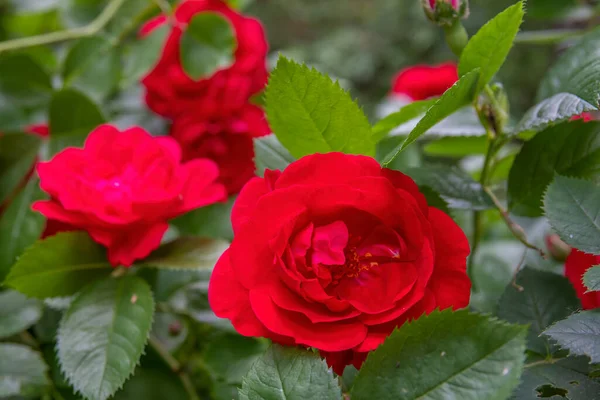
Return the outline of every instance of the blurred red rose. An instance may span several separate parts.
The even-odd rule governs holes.
[[[309,346],[318,348],[338,374],[350,363],[359,368],[368,352],[378,347],[397,325],[438,308],[462,308],[468,305],[471,285],[466,273],[466,259],[470,251],[466,236],[447,214],[429,206],[413,180],[402,173],[382,168],[373,158],[330,153],[307,156],[293,163],[283,172],[266,170],[265,178],[253,178],[242,190],[232,210],[232,221],[235,237],[230,247],[219,259],[209,284],[209,302],[217,316],[230,319],[238,332],[247,336],[263,336],[283,344]]]
[[[176,141],[168,137],[153,137],[140,128],[136,127],[121,132],[109,125],[102,125],[93,131],[87,139],[83,149],[69,148],[59,153],[49,162],[39,163],[37,167],[41,188],[51,196],[51,200],[35,202],[33,208],[48,218],[88,232],[95,241],[107,247],[110,262],[115,266],[120,265],[129,266],[137,259],[143,258],[158,247],[163,236],[168,227],[168,220],[193,209],[224,200],[226,196],[224,186],[215,182],[219,173],[216,163],[202,158],[181,165],[181,150]]]
[[[589,122],[594,120],[593,114],[586,112],[583,113],[572,117],[570,121],[583,120],[583,122]]]
[[[435,8],[436,2],[436,1],[449,3],[451,4],[453,8],[457,9],[459,0],[429,0],[430,7],[433,9]]]
[[[265,118],[264,112],[257,106],[248,104],[240,110],[226,117],[219,117],[211,118],[200,113],[192,113],[180,116],[173,122],[170,133],[182,146],[184,162],[195,158],[209,158],[218,164],[220,173],[219,179],[226,187],[229,194],[234,194],[239,192],[245,183],[255,176],[253,137],[257,137],[269,134],[270,130]]]
[[[408,96],[411,100],[415,101],[422,100],[442,95],[448,89],[458,80],[457,66],[453,63],[446,63],[436,66],[419,65],[403,69],[394,79],[392,90],[392,94]]]
[[[210,116],[214,118],[221,117],[227,118],[233,112],[244,106],[250,97],[263,89],[267,81],[266,56],[268,48],[263,28],[257,20],[243,16],[233,10],[222,0],[187,0],[180,4],[175,12],[174,17],[179,24],[172,27],[170,35],[164,48],[160,59],[152,71],[141,82],[146,88],[146,102],[153,111],[165,117],[173,119],[179,115],[191,112]],[[208,11],[222,14],[233,25],[236,34],[237,46],[235,53],[235,62],[229,67],[218,71],[211,76],[196,80],[189,77],[185,72],[181,64],[179,46],[182,33],[181,25],[187,24],[195,14]],[[142,36],[168,22],[164,16],[160,16],[148,22],[141,30]]]
[[[584,285],[582,279],[586,271],[593,266],[600,264],[600,256],[593,255],[584,253],[576,249],[573,249],[567,258],[565,264],[565,275],[569,280],[573,286],[581,302],[584,309],[592,309],[600,307],[600,291],[597,291],[586,293],[587,290]]]
[[[49,136],[49,128],[47,124],[43,123],[39,124],[34,124],[30,125],[26,128],[26,132],[37,134],[39,136],[44,138]]]

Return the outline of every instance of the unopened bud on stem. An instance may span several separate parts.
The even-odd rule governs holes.
[[[454,25],[456,21],[468,17],[469,11],[468,0],[421,0],[422,2],[425,13],[430,20],[441,26],[450,26]]]

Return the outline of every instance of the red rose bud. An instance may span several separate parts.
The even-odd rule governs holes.
[[[576,249],[573,249],[567,258],[565,264],[565,275],[569,280],[574,288],[578,298],[580,299],[583,309],[591,309],[600,308],[600,291],[595,291],[589,292],[583,283],[583,277],[587,270],[593,266],[600,264],[600,256],[584,253]]]
[[[412,101],[417,101],[440,96],[447,90],[457,82],[458,78],[458,73],[456,64],[452,63],[446,63],[434,66],[424,65],[417,65],[401,70],[395,77],[392,84],[392,95],[408,96]]]
[[[422,0],[423,6],[425,13],[430,20],[440,25],[451,25],[456,21],[468,17],[469,11],[468,0]]]
[[[566,260],[571,251],[571,247],[560,239],[560,237],[556,234],[546,235],[545,240],[546,246],[549,252],[555,260],[562,262]]]

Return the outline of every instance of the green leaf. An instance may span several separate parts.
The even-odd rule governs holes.
[[[462,77],[436,101],[434,105],[427,111],[425,115],[411,132],[405,141],[392,151],[383,163],[386,166],[391,163],[396,156],[410,144],[416,140],[428,130],[442,120],[465,106],[471,102],[475,95],[475,87],[479,78],[479,70],[475,70],[466,74]]]
[[[584,355],[591,358],[591,363],[600,363],[600,310],[591,310],[574,314],[565,319],[554,324],[544,331],[544,334],[550,337],[554,340],[563,348],[569,350],[570,354],[579,355]]]
[[[512,133],[517,134],[527,131],[539,131],[558,123],[563,122],[583,113],[596,110],[594,106],[574,95],[567,93],[560,93],[544,100],[528,110]]]
[[[341,392],[336,379],[319,355],[313,352],[296,348],[284,347],[274,344],[257,360],[243,380],[242,387],[239,392],[239,400],[275,400],[280,399],[293,400],[316,399],[325,400],[342,399]]]
[[[64,232],[37,242],[26,250],[13,267],[6,279],[5,284],[29,296],[39,298],[70,296],[78,292],[84,285],[109,275],[113,270],[107,260],[106,251],[102,246],[96,243],[84,232]]]
[[[596,291],[600,291],[600,266],[593,266],[586,271],[584,275],[583,280],[584,285],[588,290],[588,292]]]
[[[46,196],[39,187],[39,180],[36,178],[29,180],[26,186],[13,198],[8,206],[0,216],[0,237],[6,239],[0,241],[0,281],[4,280],[10,269],[17,259],[24,251],[28,247],[40,238],[45,226],[46,221],[45,217],[41,214],[32,210],[31,206],[33,202],[44,199]]]
[[[434,140],[440,137],[452,136],[453,137],[465,137],[463,136],[477,137],[486,136],[486,132],[474,108],[470,104],[459,109],[430,128],[427,131],[421,138]],[[390,136],[408,136],[411,132],[419,123],[421,119],[417,118],[396,127],[391,131]]]
[[[27,176],[34,166],[35,161],[41,142],[40,138],[36,135],[21,133],[5,134],[0,137],[0,205],[4,203],[14,192],[19,186],[25,182]]]
[[[578,43],[563,54],[546,75],[543,80],[539,89],[538,96],[539,99],[548,98],[559,93],[571,93],[598,108],[600,100],[600,29],[596,29],[583,37]]]
[[[470,313],[466,310],[457,311],[445,310],[434,312],[402,326],[390,335],[382,345],[369,354],[353,384],[351,395],[352,400],[389,399],[401,400],[416,399],[468,399],[505,400],[517,385],[523,368],[526,327],[508,324],[485,315]]]
[[[600,254],[600,187],[592,182],[557,175],[554,181],[549,187],[544,199],[544,206],[545,214],[556,232],[569,245],[587,253]]]
[[[280,56],[276,67],[272,73],[266,91],[266,110],[269,123],[280,142],[297,158],[310,154],[337,151],[350,154],[358,154],[375,155],[375,146],[372,138],[370,124],[362,111],[350,95],[341,88],[338,82],[334,82],[328,77],[284,57]]]
[[[508,186],[509,208],[515,214],[533,217],[542,216],[542,199],[546,189],[556,174],[589,178],[596,176],[600,173],[600,123],[594,122],[585,123],[581,121],[575,121],[548,128],[538,134],[531,140],[525,143],[514,161],[509,175]]]
[[[122,390],[116,393],[112,400],[189,400],[189,396],[181,384],[177,374],[169,370],[163,369],[138,367],[130,380],[126,382]]]
[[[437,99],[417,101],[404,106],[398,111],[388,115],[375,124],[372,129],[373,141],[378,142],[387,136],[389,132],[400,125],[416,118],[425,113],[436,103]]]
[[[62,70],[62,75],[65,87],[73,87],[89,95],[97,101],[101,101],[117,89],[121,73],[121,62],[118,49],[107,39],[101,36],[93,36],[76,41],[68,52]]]
[[[62,370],[69,381],[77,391],[92,400],[105,400],[116,392],[133,372],[146,344],[152,323],[154,304],[150,288],[146,282],[135,276],[128,276],[117,279],[108,278],[87,286],[74,300],[62,319],[58,332],[57,351]]]
[[[229,240],[233,240],[233,233],[230,216],[233,205],[235,201],[235,197],[231,196],[226,203],[219,203],[197,209],[183,215],[171,221],[170,221],[182,234],[215,238]]]
[[[191,78],[195,80],[212,75],[218,70],[229,67],[234,61],[234,53],[237,45],[235,35],[234,28],[224,16],[215,12],[203,12],[194,16],[189,23],[182,36],[180,43],[180,54],[182,65],[185,71]]]
[[[267,341],[254,338],[244,337],[237,334],[226,333],[217,337],[216,339],[209,342],[203,355],[203,359],[208,369],[214,374],[228,383],[235,384],[241,384],[243,378],[248,372],[256,360],[260,358],[267,349],[268,345]]]
[[[263,176],[266,169],[283,171],[287,166],[295,160],[293,156],[283,146],[278,140],[275,135],[271,134],[260,138],[253,139],[255,156],[256,171],[258,176]]]
[[[477,92],[481,91],[485,85],[489,83],[504,63],[512,46],[524,17],[524,6],[523,2],[518,2],[504,11],[488,22],[471,38],[461,54],[459,65],[459,75],[463,76],[477,69],[480,69],[480,78],[477,87]]]
[[[529,334],[527,340],[527,348],[541,355],[548,355],[553,353],[555,349],[545,337],[540,337],[543,331],[553,323],[566,317],[581,306],[569,281],[564,277],[550,273],[536,270],[526,267],[518,273],[516,280],[516,286],[509,284],[506,288],[504,293],[500,299],[498,307],[498,317],[513,323],[530,324]]]
[[[47,375],[48,368],[44,362],[40,354],[23,345],[16,344],[0,343],[0,398],[39,398],[46,391],[50,384]]]
[[[9,101],[17,104],[23,107],[35,107],[45,104],[49,99],[52,92],[51,77],[31,56],[19,53],[0,57],[0,95],[7,97]]]
[[[34,299],[30,299],[16,291],[5,291],[0,293],[0,324],[0,339],[8,337],[27,329],[38,321],[42,314],[42,306],[40,302]]]
[[[448,204],[441,196],[437,191],[428,186],[419,186],[419,190],[425,197],[429,206],[437,208],[443,211],[447,214],[451,214],[449,209]]]
[[[169,24],[165,24],[157,28],[147,35],[134,41],[124,49],[124,59],[123,76],[121,80],[120,86],[122,90],[138,83],[142,77],[146,75],[150,69],[154,67],[161,55],[161,51],[170,32],[170,28]]]
[[[475,182],[472,178],[462,171],[455,167],[439,165],[431,165],[421,168],[413,168],[403,171],[413,178],[417,184],[428,186],[438,192],[447,203],[449,208],[456,209],[485,210],[493,207],[493,202],[478,182]]]
[[[149,267],[182,270],[195,269],[205,269],[212,270],[217,261],[221,255],[229,246],[228,242],[221,240],[196,237],[182,237],[162,246],[143,261],[144,265]]]
[[[485,154],[487,147],[487,137],[483,136],[474,137],[472,136],[460,136],[458,137],[445,137],[431,142],[424,146],[423,151],[428,154],[433,156],[452,157],[460,158],[465,156],[477,154]]]

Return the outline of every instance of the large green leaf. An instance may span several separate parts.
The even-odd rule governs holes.
[[[45,104],[50,97],[52,90],[51,76],[33,58],[28,55],[20,53],[16,53],[0,57],[0,95],[7,97],[9,101],[17,104],[21,106],[31,107],[38,106]]]
[[[228,247],[229,243],[223,240],[202,238],[198,237],[181,237],[162,246],[142,262],[149,267],[181,270],[196,269],[203,269],[212,270],[212,269],[221,255]]]
[[[418,117],[426,112],[436,103],[437,99],[417,101],[404,106],[398,111],[388,115],[376,123],[372,129],[373,141],[378,142],[387,136],[388,133],[398,126]]]
[[[596,29],[588,34],[578,43],[563,54],[546,75],[541,84],[538,94],[538,99],[545,99],[559,93],[571,93],[586,101],[594,106],[599,106],[600,96],[600,29]]]
[[[516,134],[530,130],[539,131],[557,123],[563,122],[583,113],[596,110],[594,106],[574,95],[569,93],[560,93],[540,102],[527,111],[527,112],[512,133]]]
[[[552,226],[562,239],[569,245],[587,253],[600,254],[600,186],[591,182],[557,175],[554,181],[549,187],[544,199],[544,211]]]
[[[14,291],[5,291],[0,293],[0,339],[14,335],[28,328],[39,320],[42,314],[42,305],[38,300],[30,299],[18,292]]]
[[[461,76],[480,68],[480,78],[477,91],[479,92],[485,85],[489,83],[504,63],[512,46],[524,17],[524,6],[523,2],[519,2],[504,11],[488,22],[471,38],[461,54],[459,65],[459,75]]]
[[[65,87],[74,87],[89,95],[97,101],[101,101],[109,95],[117,88],[121,73],[121,63],[119,51],[115,45],[109,40],[101,36],[91,36],[93,37],[84,38],[76,42],[69,50],[63,65],[62,74]]]
[[[294,158],[277,139],[277,136],[271,134],[263,137],[254,139],[255,162],[257,175],[263,176],[266,169],[283,171],[287,166],[295,160]]]
[[[448,208],[482,210],[492,208],[494,205],[488,194],[484,191],[481,185],[459,169],[454,167],[439,165],[431,165],[421,168],[412,168],[403,171],[413,178],[417,184],[428,186],[437,191],[448,204]]]
[[[600,363],[600,310],[591,310],[574,314],[565,319],[554,324],[544,331],[544,334],[550,337],[554,340],[563,348],[569,350],[570,354],[579,355],[584,355],[590,357],[592,363]]]
[[[40,298],[69,296],[75,294],[85,285],[110,274],[113,270],[107,260],[106,251],[103,247],[96,243],[84,232],[67,232],[58,234],[37,242],[25,251],[11,270],[4,283],[29,296]]]
[[[273,344],[262,357],[257,360],[243,380],[242,387],[239,392],[239,400],[278,400],[282,399],[291,400],[317,399],[326,400],[342,400],[341,391],[332,372],[328,370],[326,364],[316,353],[298,348],[283,347]]]
[[[17,398],[39,398],[49,388],[50,384],[47,374],[48,368],[44,362],[40,354],[23,345],[16,344],[0,343],[0,398],[4,399],[8,398],[12,399]]]
[[[478,68],[466,74],[462,77],[435,102],[428,110],[425,115],[410,133],[404,142],[391,152],[388,157],[384,160],[383,165],[386,166],[391,163],[396,156],[409,145],[416,140],[428,130],[442,120],[471,102],[475,96],[475,88],[480,75]]]
[[[509,284],[499,301],[498,310],[498,317],[514,323],[530,324],[527,345],[528,349],[542,355],[552,354],[555,350],[546,337],[540,337],[543,331],[553,323],[566,317],[572,312],[579,308],[580,304],[570,283],[566,278],[547,272],[536,270],[526,267],[518,273],[516,280],[516,286]]]
[[[190,212],[171,221],[171,222],[182,234],[207,237],[230,240],[233,240],[233,232],[231,222],[231,212],[236,197],[231,196],[226,203],[219,203],[197,209]]]
[[[418,399],[504,400],[518,384],[524,361],[526,327],[508,324],[484,315],[470,313],[466,310],[456,311],[437,311],[401,326],[385,342],[369,355],[353,384],[351,395],[352,400],[389,399],[399,400]]]
[[[308,154],[338,151],[343,153],[374,155],[375,147],[372,140],[370,124],[360,108],[342,88],[328,77],[304,65],[298,64],[281,56],[274,71],[272,72],[266,92],[266,112],[271,127],[279,140],[295,158],[299,158]]]
[[[194,16],[183,33],[180,43],[180,54],[182,66],[187,74],[193,79],[199,79],[203,77],[207,77],[219,70],[230,66],[234,61],[234,52],[236,48],[236,41],[234,28],[228,20],[221,14],[214,12],[203,12]]]
[[[36,241],[42,234],[46,221],[44,216],[32,210],[31,206],[34,201],[44,199],[45,195],[39,187],[39,180],[36,178],[30,180],[20,193],[12,199],[9,205],[0,216],[0,237],[5,239],[0,241],[0,281],[3,281],[12,266],[25,249]]]
[[[19,185],[23,184],[28,173],[32,170],[41,141],[36,135],[19,133],[0,135],[0,205],[4,203],[13,193]]]
[[[134,41],[124,48],[124,57],[123,76],[121,80],[120,87],[124,89],[129,87],[138,83],[142,77],[146,75],[150,69],[154,67],[158,60],[161,54],[161,50],[164,45],[168,34],[171,32],[169,24],[165,24],[157,28],[147,35]]]
[[[583,279],[584,286],[590,291],[600,291],[600,265],[589,268],[585,273]]]
[[[138,277],[128,276],[116,279],[109,278],[89,285],[76,297],[62,319],[57,338],[57,351],[62,370],[75,389],[91,400],[105,400],[116,392],[133,372],[146,344],[152,323],[154,304],[150,287]]]
[[[515,214],[534,217],[542,215],[542,199],[545,191],[556,173],[563,175],[591,178],[600,174],[600,123],[576,121],[550,127],[539,133],[531,140],[525,143],[512,165],[508,182],[509,208]]]

